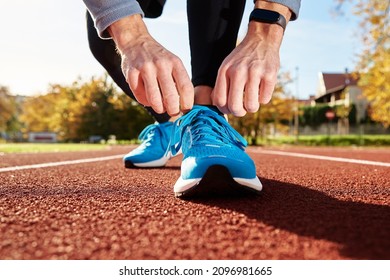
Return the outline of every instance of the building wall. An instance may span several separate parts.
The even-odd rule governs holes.
[[[57,141],[57,135],[56,133],[48,132],[32,132],[30,133],[29,134],[28,141],[34,143],[56,143]]]

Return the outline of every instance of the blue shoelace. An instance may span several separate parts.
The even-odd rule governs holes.
[[[171,139],[171,150],[172,154],[176,154],[181,149],[183,136],[187,130],[191,130],[191,137],[192,142],[200,145],[204,144],[225,145],[233,145],[237,146],[243,150],[247,145],[247,141],[235,130],[230,126],[224,117],[209,109],[194,109],[176,121]]]

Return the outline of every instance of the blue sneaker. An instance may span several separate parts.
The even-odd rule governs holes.
[[[152,124],[148,126],[143,130],[139,136],[139,138],[142,142],[138,147],[127,154],[123,157],[124,163],[126,168],[147,168],[160,167],[164,166],[171,157],[171,154],[169,150],[169,144],[173,126],[173,122],[168,122],[164,123],[160,123]]]
[[[177,197],[187,197],[200,194],[204,191],[208,194],[224,192],[223,188],[230,194],[226,187],[231,187],[236,191],[242,192],[243,190],[257,193],[261,191],[262,185],[256,174],[256,169],[253,160],[245,153],[246,141],[239,133],[232,128],[224,117],[213,107],[195,105],[191,111],[180,118],[175,122],[175,126],[172,138],[171,148],[173,155],[181,149],[183,154],[183,159],[181,167],[181,175],[174,186],[174,192]],[[200,185],[205,185],[205,190],[201,190]]]

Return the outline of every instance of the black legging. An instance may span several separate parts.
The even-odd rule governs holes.
[[[203,85],[214,87],[218,70],[222,62],[229,53],[233,50],[236,45],[238,32],[245,6],[245,0],[187,0],[187,11],[189,30],[189,37],[191,57],[192,81],[194,86]],[[123,75],[121,68],[121,60],[115,49],[115,43],[111,40],[103,40],[99,38],[91,17],[87,12],[87,23],[89,46],[94,56],[106,70],[115,82],[127,95],[136,100],[127,83]],[[143,0],[138,0],[143,8],[146,17],[158,17],[162,10],[158,3],[163,2],[156,0],[146,0],[148,7],[142,5]],[[168,121],[169,117],[166,113],[162,114],[158,114],[150,107],[145,107],[159,123]],[[156,1],[155,5],[150,3]]]

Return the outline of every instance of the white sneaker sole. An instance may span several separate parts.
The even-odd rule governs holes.
[[[169,152],[161,158],[156,160],[147,162],[139,163],[134,163],[130,161],[125,161],[125,167],[128,168],[154,168],[161,167],[165,166],[169,159],[173,157],[171,154],[171,152]]]
[[[188,179],[184,179],[180,176],[174,186],[174,192],[176,197],[186,197],[197,196],[200,192],[201,194],[214,193],[212,194],[218,193],[222,195],[226,192],[227,194],[231,194],[233,188],[235,193],[243,191],[243,192],[260,193],[262,189],[262,185],[258,177],[250,179],[231,177],[229,172],[226,167],[217,165],[209,167],[203,178]]]

